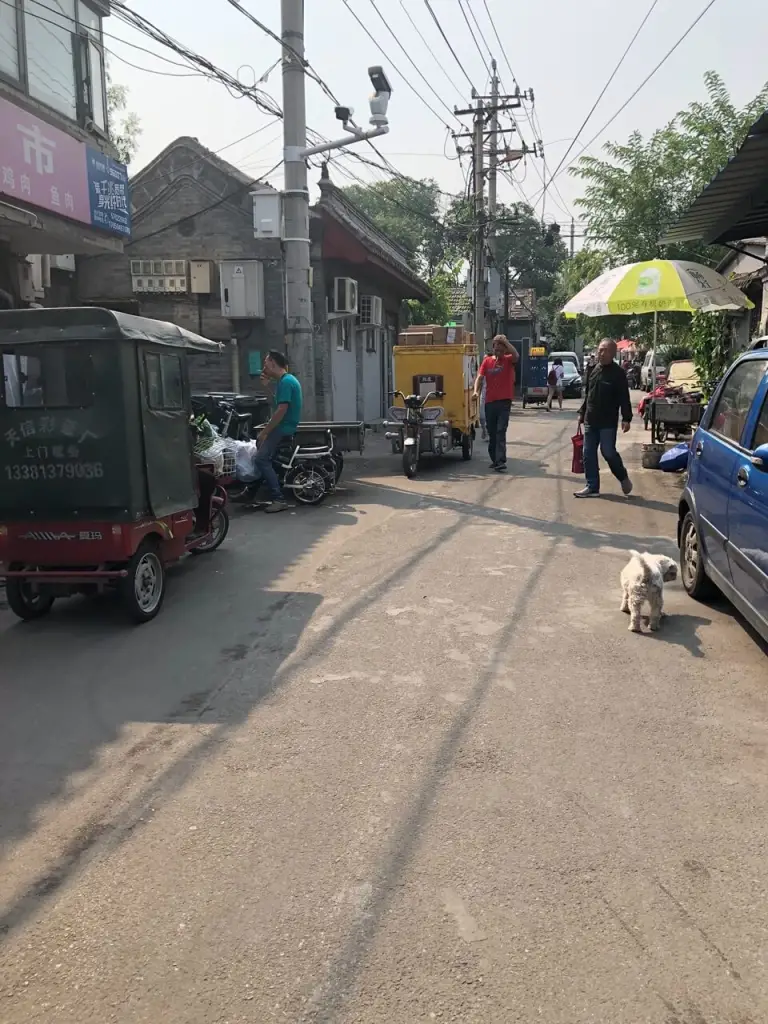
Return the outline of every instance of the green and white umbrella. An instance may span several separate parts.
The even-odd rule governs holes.
[[[591,317],[611,315],[633,315],[666,312],[708,312],[751,309],[754,305],[743,293],[713,269],[694,262],[659,259],[624,265],[605,272],[585,287],[564,306],[562,312],[570,318],[580,315]]]

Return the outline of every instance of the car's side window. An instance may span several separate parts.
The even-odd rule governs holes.
[[[737,366],[728,377],[718,399],[709,422],[709,430],[735,443],[740,443],[751,407],[766,371],[768,360],[749,360]]]
[[[763,445],[768,444],[768,394],[763,403],[750,449],[753,450]]]

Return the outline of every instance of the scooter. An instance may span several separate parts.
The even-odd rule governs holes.
[[[327,496],[335,491],[343,469],[343,455],[335,447],[332,433],[329,429],[326,433],[326,444],[317,446],[298,445],[293,437],[286,437],[277,448],[273,462],[282,490],[291,492],[297,503],[307,505],[319,505]],[[235,504],[255,504],[263,482],[260,478],[251,484],[232,482],[228,487],[230,499]]]

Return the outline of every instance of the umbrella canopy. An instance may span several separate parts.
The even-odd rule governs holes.
[[[652,260],[622,266],[605,272],[585,287],[564,306],[562,312],[569,318],[580,314],[592,317],[611,315],[631,315],[677,311],[692,312],[699,310],[705,312],[752,309],[754,305],[743,293],[715,271],[698,263],[675,260]]]

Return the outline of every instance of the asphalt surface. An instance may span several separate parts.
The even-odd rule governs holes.
[[[161,617],[145,627],[126,627],[112,602],[62,601],[45,621],[22,625],[0,610],[0,1022],[158,1024],[461,1022],[465,1024],[761,1024],[768,1019],[768,662],[765,649],[725,604],[696,605],[676,582],[667,587],[668,618],[659,634],[632,635],[619,608],[618,576],[629,548],[674,553],[677,481],[636,468],[640,427],[623,444],[635,474],[636,496],[628,502],[608,475],[601,500],[574,502],[570,458],[573,402],[570,414],[513,410],[509,475],[492,475],[479,445],[472,463],[447,457],[408,482],[379,438],[347,464],[344,489],[324,506],[270,517],[241,513],[221,551],[178,567]]]

